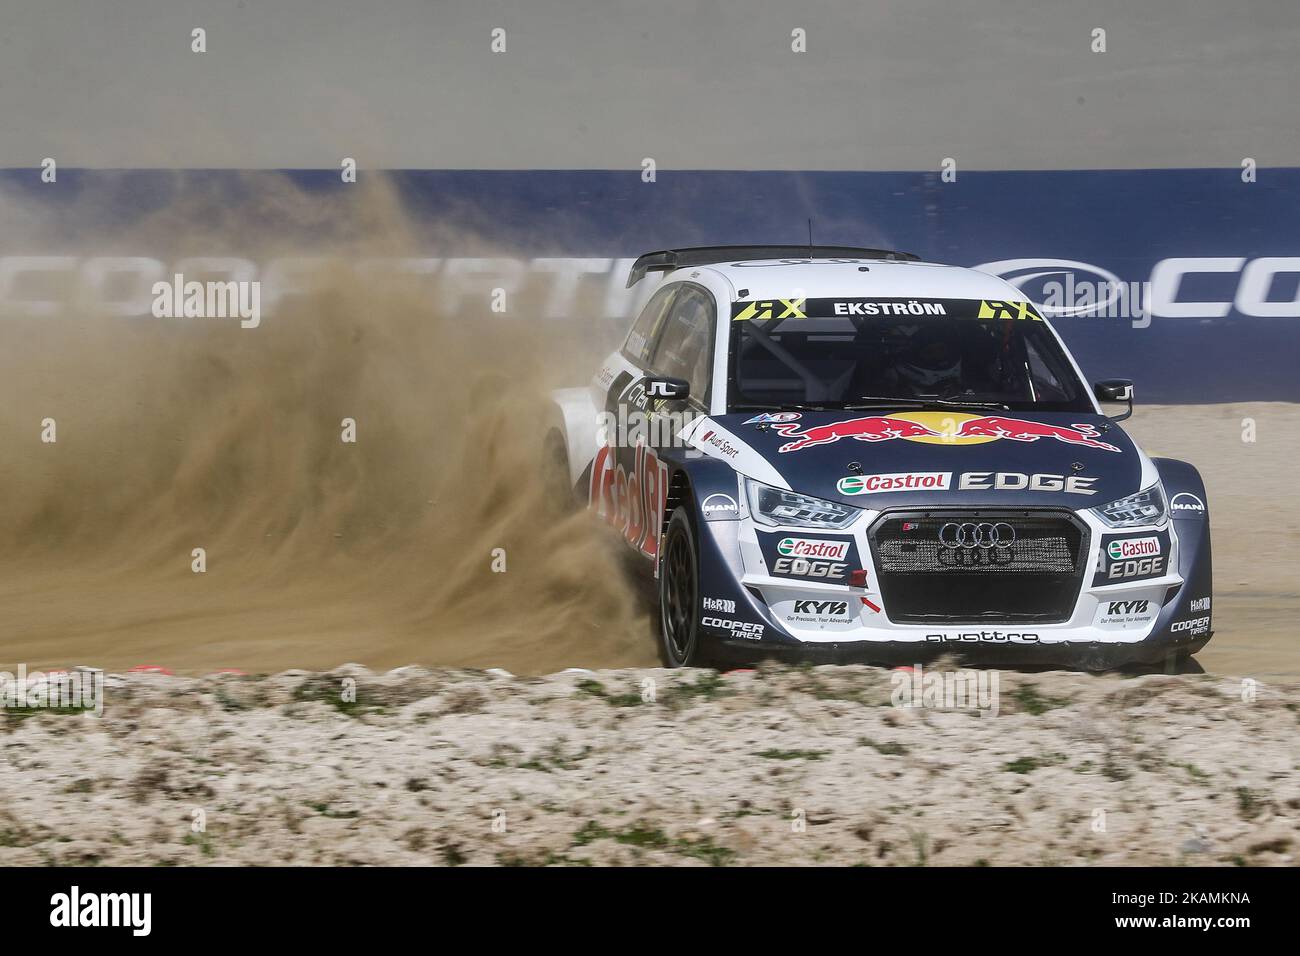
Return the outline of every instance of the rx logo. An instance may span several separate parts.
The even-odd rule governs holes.
[[[792,318],[799,319],[807,318],[804,310],[806,299],[801,298],[792,300],[781,299],[770,301],[752,301],[740,312],[735,316],[734,321],[763,320],[773,319],[773,313],[779,303],[783,310],[774,318],[780,319]]]
[[[1032,308],[1028,302],[1009,302],[993,300],[981,300],[978,316],[979,319],[997,319],[1032,320],[1041,321],[1041,317]]]

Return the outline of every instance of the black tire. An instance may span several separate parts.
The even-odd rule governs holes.
[[[704,659],[699,619],[699,560],[695,533],[686,511],[680,507],[674,511],[662,541],[658,581],[659,655],[665,667],[702,666]]]
[[[1178,674],[1197,675],[1206,673],[1203,665],[1187,652],[1167,655],[1163,668],[1163,674]]]

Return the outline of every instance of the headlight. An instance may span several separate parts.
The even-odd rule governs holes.
[[[751,517],[760,524],[772,526],[789,526],[828,529],[842,529],[853,523],[860,513],[861,509],[772,487],[747,478],[745,484]]]
[[[1137,493],[1091,509],[1096,516],[1109,527],[1120,528],[1162,523],[1167,512],[1167,504],[1165,492],[1161,483],[1157,483]]]

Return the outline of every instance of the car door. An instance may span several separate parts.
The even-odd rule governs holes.
[[[606,444],[593,467],[591,499],[600,514],[621,532],[628,544],[650,559],[656,558],[667,491],[668,468],[663,459],[665,451],[672,446],[685,414],[703,414],[708,410],[712,384],[713,348],[716,314],[712,293],[693,283],[674,283],[655,294],[633,328],[623,353],[633,367],[612,381],[606,408],[618,428],[607,429]],[[680,378],[690,383],[690,394],[680,401],[649,396],[646,379],[657,376]]]
[[[701,286],[689,282],[682,283],[658,332],[649,364],[651,375],[684,379],[690,383],[690,393],[684,401],[668,401],[661,407],[665,410],[683,412],[690,410],[700,414],[708,413],[711,398],[713,355],[713,345],[716,327],[716,310],[712,293]]]
[[[650,299],[634,323],[621,349],[607,361],[602,373],[607,374],[600,404],[603,411],[616,416],[620,403],[624,401],[631,386],[645,377],[648,371],[653,349],[680,285],[676,283],[659,288]]]

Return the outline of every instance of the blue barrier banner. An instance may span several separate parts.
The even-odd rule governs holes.
[[[961,172],[951,183],[937,173],[660,171],[650,183],[636,170],[495,171],[443,170],[386,173],[428,259],[407,260],[410,267],[449,277],[545,274],[556,284],[544,307],[548,317],[562,319],[577,295],[591,296],[612,322],[625,321],[652,287],[623,290],[629,260],[642,252],[674,246],[805,242],[811,217],[816,243],[898,248],[932,261],[973,267],[1005,277],[1044,309],[1091,378],[1128,377],[1136,381],[1139,400],[1153,402],[1300,401],[1300,235],[1300,169],[1259,169],[1255,182],[1244,182],[1240,169]],[[58,315],[39,278],[62,270],[97,291],[113,287],[114,315],[148,314],[148,298],[138,289],[126,293],[105,278],[133,274],[146,292],[154,280],[169,279],[177,263],[167,248],[124,249],[115,237],[188,196],[232,208],[258,202],[268,181],[285,178],[306,195],[337,196],[358,186],[342,183],[338,171],[58,171],[57,183],[42,183],[39,169],[0,169],[0,314]],[[279,277],[285,268],[229,241],[203,254],[223,258],[240,277]],[[274,223],[282,238],[310,244],[320,237],[321,223]],[[331,235],[345,238],[354,224],[340,222]]]

